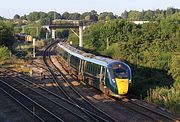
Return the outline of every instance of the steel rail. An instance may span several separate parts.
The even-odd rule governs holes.
[[[92,107],[101,113],[105,115],[103,116],[105,116],[111,119],[111,121],[117,122],[119,120],[115,120],[115,119],[111,117],[103,111],[102,110],[98,108],[93,104],[89,101],[75,89],[66,79],[64,75],[60,70],[53,62],[49,54],[50,63],[51,61],[52,64],[60,74],[62,78],[74,92],[75,93],[87,103]]]
[[[139,104],[136,102],[132,100],[129,100],[130,103],[135,104],[135,105],[145,109],[152,112],[157,114],[163,117],[164,118],[166,118],[172,121],[180,121],[180,119],[176,118],[175,118],[171,116],[166,115],[160,112],[154,111],[156,110],[151,109],[146,106]]]
[[[74,92],[84,100],[90,105],[93,105],[91,106],[96,107],[91,103],[82,95],[67,81],[64,75],[60,70],[53,62],[49,54],[50,63],[51,61],[52,64],[60,74],[63,79]],[[145,109],[152,112],[157,114],[161,116],[162,117],[166,118],[172,121],[180,121],[180,119],[176,118],[175,118],[171,116],[166,115],[160,112],[158,112],[147,107],[137,103],[131,100],[129,102],[133,103],[131,104],[135,104],[135,105]],[[145,113],[141,112],[143,115],[147,115]],[[98,111],[103,112],[103,111],[99,109]],[[153,117],[147,116],[151,118]],[[155,120],[159,121],[156,119],[155,119]],[[106,116],[106,113],[105,114]]]
[[[15,91],[17,93],[24,97],[30,101],[35,104],[42,109],[48,113],[59,121],[64,122],[63,120],[48,110],[35,101],[33,100],[29,97],[18,90],[4,81],[2,80],[0,80],[0,82],[7,86],[11,89]]]
[[[74,103],[56,94],[51,91],[48,90],[37,84],[35,84],[29,80],[24,78],[24,77],[19,76],[15,76],[21,79],[26,80],[26,81],[35,85],[39,88],[53,95],[67,103],[69,103],[71,105],[76,107],[80,110],[81,110],[86,113],[90,114],[92,116],[96,116],[90,112],[89,111]],[[11,70],[11,71],[16,72],[16,71]],[[26,75],[22,74],[20,74],[24,76]],[[96,121],[98,121],[97,119]],[[9,70],[9,69],[8,68],[8,70]]]
[[[57,80],[55,75],[53,71],[50,67],[48,63],[47,64],[46,55],[47,52],[51,47],[52,46],[58,42],[60,40],[57,41],[53,43],[48,46],[47,47],[44,52],[44,56],[43,59],[45,64],[53,77],[53,79],[55,82],[56,84],[57,82]],[[103,118],[99,116],[98,116],[95,114],[86,109],[81,107],[84,112],[88,114],[86,115],[89,115],[93,120],[98,121],[100,120],[103,121],[107,122],[108,121]],[[66,98],[71,99],[65,92],[64,92],[68,97]],[[64,90],[62,88],[59,89]],[[79,106],[78,103],[77,106]],[[72,99],[71,101],[73,101]]]
[[[28,88],[39,95],[47,99],[58,106],[69,112],[75,116],[76,116],[80,119],[85,120],[83,121],[88,121],[86,120],[79,115],[73,112],[69,109],[54,101],[49,98],[41,93],[36,91],[32,88],[25,84],[13,78],[10,79],[12,79],[19,83],[20,84],[24,86],[26,86],[26,88]],[[37,86],[39,86],[38,84]],[[55,96],[54,94],[53,96]],[[34,83],[33,82],[33,84],[34,84]]]
[[[21,106],[25,109],[30,113],[36,117],[36,118],[42,122],[46,122],[44,120],[32,111],[21,102],[10,94],[5,90],[5,89],[1,88],[0,89],[2,91],[15,101]]]
[[[169,120],[169,121],[180,122],[180,119],[179,119],[175,117],[171,117],[160,112],[161,111],[156,111],[150,108],[149,108],[146,106],[139,104],[131,99],[127,98],[118,99],[116,98],[111,98],[114,99],[118,102],[116,103],[118,103],[125,107],[129,109],[131,109],[131,110],[143,115],[144,116],[153,120],[154,121],[161,121],[163,120],[160,120],[165,118]],[[135,108],[131,106],[132,105],[136,106],[140,107],[140,108],[150,112],[154,115],[152,117],[152,115],[147,113],[143,111],[138,110],[138,108]],[[156,117],[154,116],[155,114],[156,116]],[[125,103],[120,103],[123,102]],[[129,103],[130,105],[128,105]]]

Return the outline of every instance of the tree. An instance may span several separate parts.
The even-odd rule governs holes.
[[[50,19],[48,18],[41,18],[40,21],[41,25],[46,25],[50,24]]]
[[[85,18],[85,20],[90,21],[90,15],[87,15]]]
[[[41,28],[39,33],[39,37],[43,39],[47,38],[46,37],[47,28],[46,30],[46,28]]]
[[[68,19],[73,20],[80,20],[80,16],[82,16],[78,13],[72,13],[70,14]]]
[[[39,12],[40,19],[42,19],[47,18],[47,14],[44,12]]]
[[[165,16],[165,15],[163,10],[161,10],[157,9],[155,12],[156,21],[157,20],[161,20],[166,17]]]
[[[139,21],[141,18],[141,13],[138,11],[130,11],[128,14],[128,20],[133,21]]]
[[[25,16],[21,16],[21,20],[28,20],[28,19],[27,15],[23,15]]]
[[[90,13],[93,15],[98,15],[97,12],[98,11],[93,10],[92,9]]]
[[[59,38],[68,38],[69,34],[69,30],[60,29],[56,29],[56,37]]]
[[[14,33],[21,33],[22,29],[21,27],[17,27],[19,28],[14,28]]]
[[[172,7],[168,7],[166,11],[166,16],[167,16],[171,15],[175,13],[175,9]]]
[[[60,19],[61,17],[62,16],[58,13],[54,11],[50,11],[49,13],[48,11],[47,17],[51,19],[52,20],[56,19]]]
[[[0,22],[0,45],[6,46],[7,47],[11,47],[14,42],[13,32],[12,29],[12,25],[7,23]]]
[[[123,19],[127,19],[128,17],[128,12],[125,10],[121,15],[121,16]]]
[[[39,12],[33,12],[28,15],[28,20],[31,21],[36,21],[40,19],[40,15]]]
[[[4,18],[0,16],[0,20],[4,20],[6,18]]]
[[[20,17],[17,13],[16,16],[15,14],[13,19],[15,20],[20,19]]]
[[[62,19],[64,19],[68,20],[70,15],[68,12],[64,12],[62,15]]]
[[[110,19],[111,20],[111,19],[114,19],[117,18],[115,17],[112,12],[103,12],[103,13],[100,13],[100,15],[98,16],[98,20],[106,20],[106,19]],[[108,16],[108,17],[107,16]],[[107,17],[107,18],[106,17]]]
[[[149,21],[154,19],[154,12],[150,10],[146,11],[145,10],[144,16],[145,17],[143,17],[145,21]]]
[[[98,22],[98,15],[96,11],[94,10],[90,11],[92,12],[84,12],[81,16],[80,18],[83,19],[90,21],[96,22],[97,20]]]
[[[89,21],[90,19],[90,12],[84,12],[83,14],[82,12],[81,19],[85,19],[88,15],[89,17]]]

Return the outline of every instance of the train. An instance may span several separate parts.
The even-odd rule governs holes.
[[[118,97],[126,95],[128,92],[128,90],[132,83],[132,75],[130,66],[126,63],[118,60],[115,60],[108,58],[100,56],[96,56],[94,55],[75,48],[65,42],[59,42],[56,47],[56,52],[59,57],[60,57],[60,61],[64,63],[64,67],[68,70],[69,74],[74,74],[72,75],[77,76],[78,80],[82,81],[92,86],[106,94],[110,96],[113,96]]]
[[[31,35],[24,34],[20,33],[14,35],[16,40],[23,42],[25,41],[28,42],[32,42],[33,38]]]

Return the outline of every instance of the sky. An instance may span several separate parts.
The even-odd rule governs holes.
[[[98,13],[105,12],[112,12],[117,15],[121,15],[122,12],[131,10],[136,10],[140,11],[145,10],[151,9],[149,10],[162,9],[167,9],[167,7],[172,7],[180,9],[180,0],[1,0],[0,5],[0,16],[7,18],[13,18],[14,14],[18,14],[21,16],[25,14],[29,14],[30,12],[37,11],[49,12],[50,11],[56,11],[61,14],[67,11],[71,13],[76,12],[80,13],[87,12],[92,10],[96,10]]]

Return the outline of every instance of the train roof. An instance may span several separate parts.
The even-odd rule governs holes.
[[[96,56],[92,54],[84,52],[73,47],[68,44],[67,44],[63,42],[59,42],[58,45],[63,49],[72,55],[85,60],[93,63],[107,67],[108,65],[109,64],[117,62],[125,65],[128,65],[123,62],[116,60],[112,60],[114,59],[107,58],[100,56]]]

